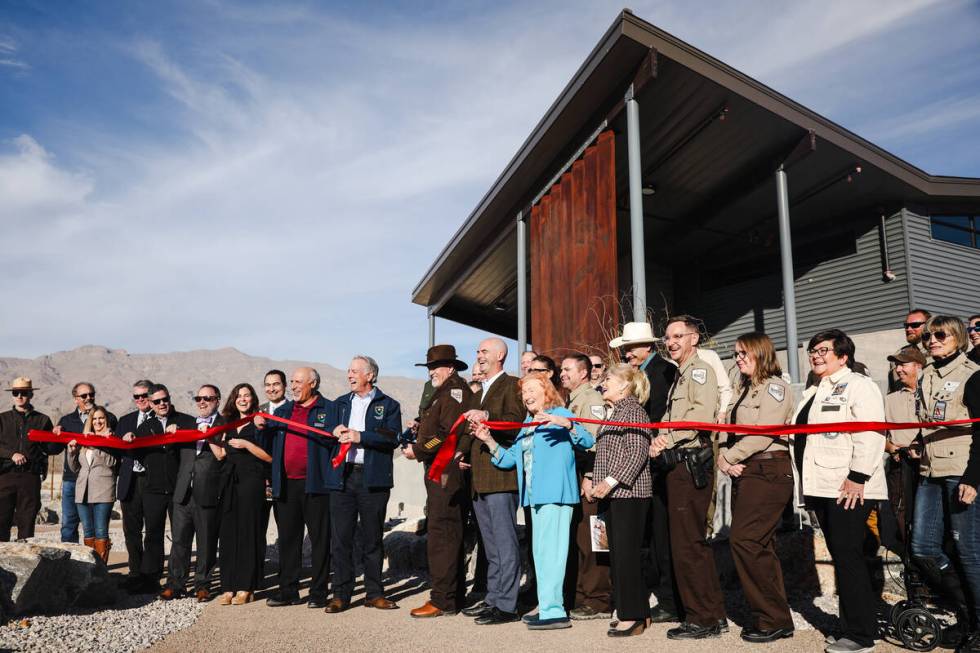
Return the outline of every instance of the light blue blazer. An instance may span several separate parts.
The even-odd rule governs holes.
[[[532,431],[525,427],[519,433],[513,445],[508,448],[498,446],[492,459],[493,464],[500,469],[516,469],[519,496],[522,507],[549,504],[574,505],[581,502],[573,448],[587,450],[595,444],[594,438],[581,424],[573,423],[572,431],[552,425],[538,427]],[[522,445],[523,439],[533,437],[531,449],[532,466],[531,489],[526,488]],[[573,419],[574,414],[565,407],[555,407],[544,412]],[[525,423],[532,421],[532,416],[527,416]]]

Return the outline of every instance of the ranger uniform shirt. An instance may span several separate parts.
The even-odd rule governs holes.
[[[921,383],[922,398],[919,415],[921,421],[946,421],[969,419],[971,415],[964,398],[968,383],[978,383],[970,379],[980,370],[979,366],[968,359],[962,352],[947,362],[935,361],[925,368]],[[919,470],[923,476],[932,477],[963,476],[967,468],[973,436],[973,430],[970,425],[921,429],[924,448]]]
[[[717,423],[717,419],[720,396],[718,382],[714,371],[710,364],[704,361],[695,354],[679,368],[669,394],[668,408],[665,417],[665,421],[693,421],[709,423]],[[698,435],[711,436],[709,431],[672,429],[661,431],[668,438],[668,448],[691,448],[703,446]]]
[[[898,423],[919,421],[917,405],[918,392],[903,386],[901,388],[889,393],[885,398],[885,421]],[[918,437],[920,429],[901,429],[899,430],[889,430],[887,437],[892,444],[899,447],[907,447]]]
[[[454,373],[440,386],[435,389],[430,402],[419,422],[417,441],[411,445],[417,459],[427,464],[434,460],[440,448],[445,441],[454,423],[463,412],[472,395],[468,385],[459,375]]]
[[[729,419],[731,423],[749,425],[784,425],[794,412],[795,405],[791,388],[781,377],[770,377],[761,382],[742,389],[732,408]],[[728,449],[721,454],[729,464],[738,464],[746,460],[756,453],[767,451],[787,451],[788,445],[786,438],[762,435],[727,434],[721,446]]]
[[[593,388],[587,381],[570,392],[568,407],[575,417],[581,418],[601,420],[605,419],[607,409],[600,393]],[[596,447],[595,444],[587,450],[574,449],[576,465],[580,473],[590,476],[594,465]],[[586,423],[581,424],[593,437],[598,433],[599,425]]]

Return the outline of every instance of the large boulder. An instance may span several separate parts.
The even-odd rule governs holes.
[[[13,615],[29,613],[57,613],[73,607],[94,607],[111,604],[116,600],[116,589],[105,565],[89,547],[72,543],[58,543],[33,540],[25,542],[0,543],[0,603],[4,613]]]

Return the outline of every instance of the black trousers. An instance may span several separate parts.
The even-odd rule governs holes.
[[[149,579],[159,581],[163,574],[164,564],[164,539],[168,515],[173,525],[173,506],[172,495],[167,494],[144,492],[142,498],[143,517],[145,522],[145,534],[142,563],[140,569],[140,574]]]
[[[268,512],[265,497],[265,482],[263,477],[240,474],[225,486],[222,498],[220,532],[220,562],[221,588],[223,592],[240,591],[255,591],[262,588],[263,567],[266,545],[266,532],[264,527]]]
[[[197,503],[191,491],[185,502],[174,502],[171,521],[172,527],[172,543],[167,585],[183,591],[188,581],[192,548],[192,544],[196,542],[196,557],[194,583],[194,591],[209,587],[212,574],[217,562],[217,547],[220,522],[220,513],[217,506],[203,506]]]
[[[873,646],[877,628],[877,612],[878,598],[874,592],[870,573],[864,559],[863,545],[867,528],[866,524],[873,502],[869,501],[847,511],[832,498],[806,497],[806,505],[815,513],[826,540],[827,546],[833,561],[839,598],[839,619],[842,636],[864,646]]]
[[[366,599],[370,600],[384,596],[382,573],[384,555],[382,540],[386,508],[390,494],[390,489],[369,488],[364,484],[362,466],[347,464],[345,471],[344,490],[331,492],[330,505],[332,531],[331,536],[331,554],[333,559],[334,597],[349,603],[353,590],[355,577],[354,558],[354,541],[356,524],[360,518],[364,567],[364,579]]]
[[[643,577],[639,572],[641,565],[641,550],[650,502],[648,498],[628,498],[626,499],[608,499],[600,502],[599,513],[605,512],[610,556],[610,572],[613,594],[613,602],[619,619],[623,621],[636,621],[646,619],[650,614],[647,591]]]
[[[145,474],[133,472],[130,493],[128,499],[120,502],[122,513],[122,524],[128,557],[129,577],[136,577],[140,575],[144,553],[143,538],[144,519],[143,498],[145,483]]]
[[[6,542],[10,541],[11,530],[12,526],[16,526],[18,531],[18,539],[33,537],[35,528],[37,514],[40,507],[40,500],[41,478],[39,474],[15,470],[0,474],[0,541]]]
[[[304,527],[309,531],[312,548],[312,575],[309,595],[318,599],[326,599],[330,569],[330,494],[306,494],[305,489],[305,479],[285,479],[281,496],[274,503],[279,532],[280,565],[279,580],[280,591],[284,597],[298,596],[300,575],[302,568],[302,549],[304,537]]]
[[[655,578],[652,591],[662,609],[676,615],[683,620],[685,615],[674,575],[670,541],[669,516],[667,502],[666,473],[662,471],[654,471],[653,480],[653,495],[651,499],[651,525],[649,551]]]

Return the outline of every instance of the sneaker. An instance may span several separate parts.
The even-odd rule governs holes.
[[[683,622],[678,626],[667,631],[667,639],[700,639],[721,637],[721,632],[720,627],[718,623],[711,626],[701,626],[687,622]]]
[[[611,617],[611,612],[604,612],[596,610],[590,606],[580,606],[582,607],[575,608],[569,612],[569,617],[574,620],[582,620],[607,619]]]
[[[720,632],[723,633],[729,633],[729,627],[728,623],[727,618],[721,618],[718,623]]]
[[[840,638],[825,648],[825,653],[869,653],[874,650],[874,646],[865,646],[846,638]]]
[[[668,610],[666,610],[658,605],[651,608],[650,611],[650,617],[651,623],[678,623],[681,621],[677,614]]]

